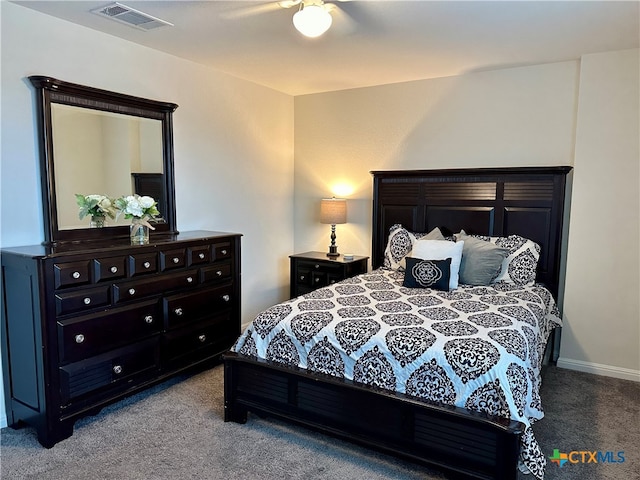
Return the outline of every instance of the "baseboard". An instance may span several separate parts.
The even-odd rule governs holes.
[[[640,371],[631,369],[577,360],[560,357],[557,362],[558,367],[590,373],[598,375],[611,377],[638,382],[640,382]]]
[[[2,413],[4,414],[0,415],[0,428],[4,428],[8,426],[6,414]]]

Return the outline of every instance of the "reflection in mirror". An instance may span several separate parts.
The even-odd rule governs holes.
[[[95,110],[54,103],[51,108],[54,155],[56,160],[55,177],[55,188],[57,199],[58,229],[64,230],[88,227],[89,217],[79,220],[75,194],[101,194],[114,198],[135,193],[150,194],[152,192],[136,192],[133,174],[163,174],[162,122],[158,120]],[[127,225],[131,222],[122,216],[117,220],[107,219],[107,225]]]

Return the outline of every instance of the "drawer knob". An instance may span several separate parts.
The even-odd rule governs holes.
[[[198,340],[201,342],[205,342],[206,340],[206,335],[202,334],[198,336]]]
[[[303,281],[305,280],[305,275],[300,275],[300,280]]]
[[[315,283],[319,283],[320,282],[320,278],[315,278]]]
[[[128,292],[131,296],[135,295],[136,291],[134,288],[130,288]]]
[[[222,276],[223,272],[219,270],[219,271],[216,272],[217,276]]]
[[[121,374],[123,369],[122,370],[122,366],[118,365],[115,365],[113,368],[113,372],[116,374]]]
[[[198,257],[201,259],[204,259],[205,258],[205,254],[203,253],[199,253]]]
[[[192,283],[193,281],[193,277],[190,276],[186,278],[187,282],[188,283]]]
[[[148,315],[144,317],[144,319],[145,323],[150,324],[154,323],[153,322],[153,317],[152,315]]]
[[[110,269],[111,273],[115,273],[114,274],[118,272],[118,270],[117,266],[112,266]]]
[[[226,294],[222,296],[222,299],[226,302],[228,302],[230,300],[230,296],[227,294]]]
[[[174,312],[177,316],[182,316],[183,314],[183,309],[180,307],[179,307],[175,309]]]
[[[178,257],[174,257],[172,260],[174,264],[178,264],[180,260]]]
[[[320,268],[320,266],[321,265],[317,264],[315,266],[316,269]]]
[[[72,277],[75,279],[81,278],[79,277],[81,276],[80,273],[78,271],[76,271],[72,273]]]
[[[79,344],[83,343],[85,339],[84,335],[82,334],[77,334],[75,337],[75,342]]]
[[[89,305],[91,302],[91,298],[89,297],[85,297],[83,300],[83,301],[85,305]]]
[[[148,262],[144,262],[143,265],[143,267],[147,269],[150,268],[151,265],[150,262],[146,261]]]
[[[227,251],[228,250],[225,249],[221,250],[222,255],[227,255]]]

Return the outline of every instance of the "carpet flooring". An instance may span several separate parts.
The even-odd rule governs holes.
[[[73,436],[50,449],[44,449],[38,444],[34,430],[28,427],[17,430],[6,428],[0,432],[0,475],[2,479],[21,480],[156,480],[190,479],[295,480],[338,479],[361,480],[441,480],[447,477],[436,471],[270,418],[264,419],[250,414],[247,424],[223,423],[223,368],[217,367],[189,376],[180,376],[103,409],[99,414],[76,422]],[[542,396],[546,417],[534,425],[534,430],[547,459],[556,448],[562,453],[586,451],[614,452],[607,458],[619,460],[618,452],[623,452],[624,462],[568,463],[560,467],[548,460],[545,480],[640,479],[640,383],[632,382],[551,367],[547,367],[543,375]],[[518,480],[534,480],[530,475],[520,475]]]

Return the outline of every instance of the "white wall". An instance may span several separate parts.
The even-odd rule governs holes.
[[[329,226],[319,224],[319,199],[332,194],[335,185],[347,185],[353,191],[348,194],[348,225],[337,225],[339,251],[369,255],[371,250],[372,186],[371,170],[519,166],[572,165],[577,98],[578,61],[476,73],[459,76],[295,97],[295,250],[326,250]]]
[[[33,92],[26,77],[35,74],[46,75],[72,82],[148,98],[172,102],[179,104],[174,116],[175,170],[178,229],[182,231],[202,229],[242,233],[242,322],[248,322],[259,310],[288,297],[288,255],[293,251],[293,101],[292,97],[184,60],[81,27],[7,2],[1,2],[2,67],[1,78],[2,111],[1,115],[0,246],[39,244],[44,238]]]
[[[563,302],[566,326],[563,333],[560,365],[639,381],[639,320],[638,159],[638,50],[587,56],[582,60],[468,74],[461,76],[302,96],[295,98],[295,251],[327,250],[329,227],[319,224],[319,199],[332,194],[335,186],[348,187],[348,225],[337,225],[339,251],[370,255],[372,182],[369,170],[555,165],[574,165],[574,191],[571,215],[566,295]],[[614,298],[615,307],[604,303],[604,298]]]
[[[563,335],[558,365],[591,372],[639,380],[640,362],[640,92],[639,49],[584,56],[581,61],[575,164],[567,263]]]

